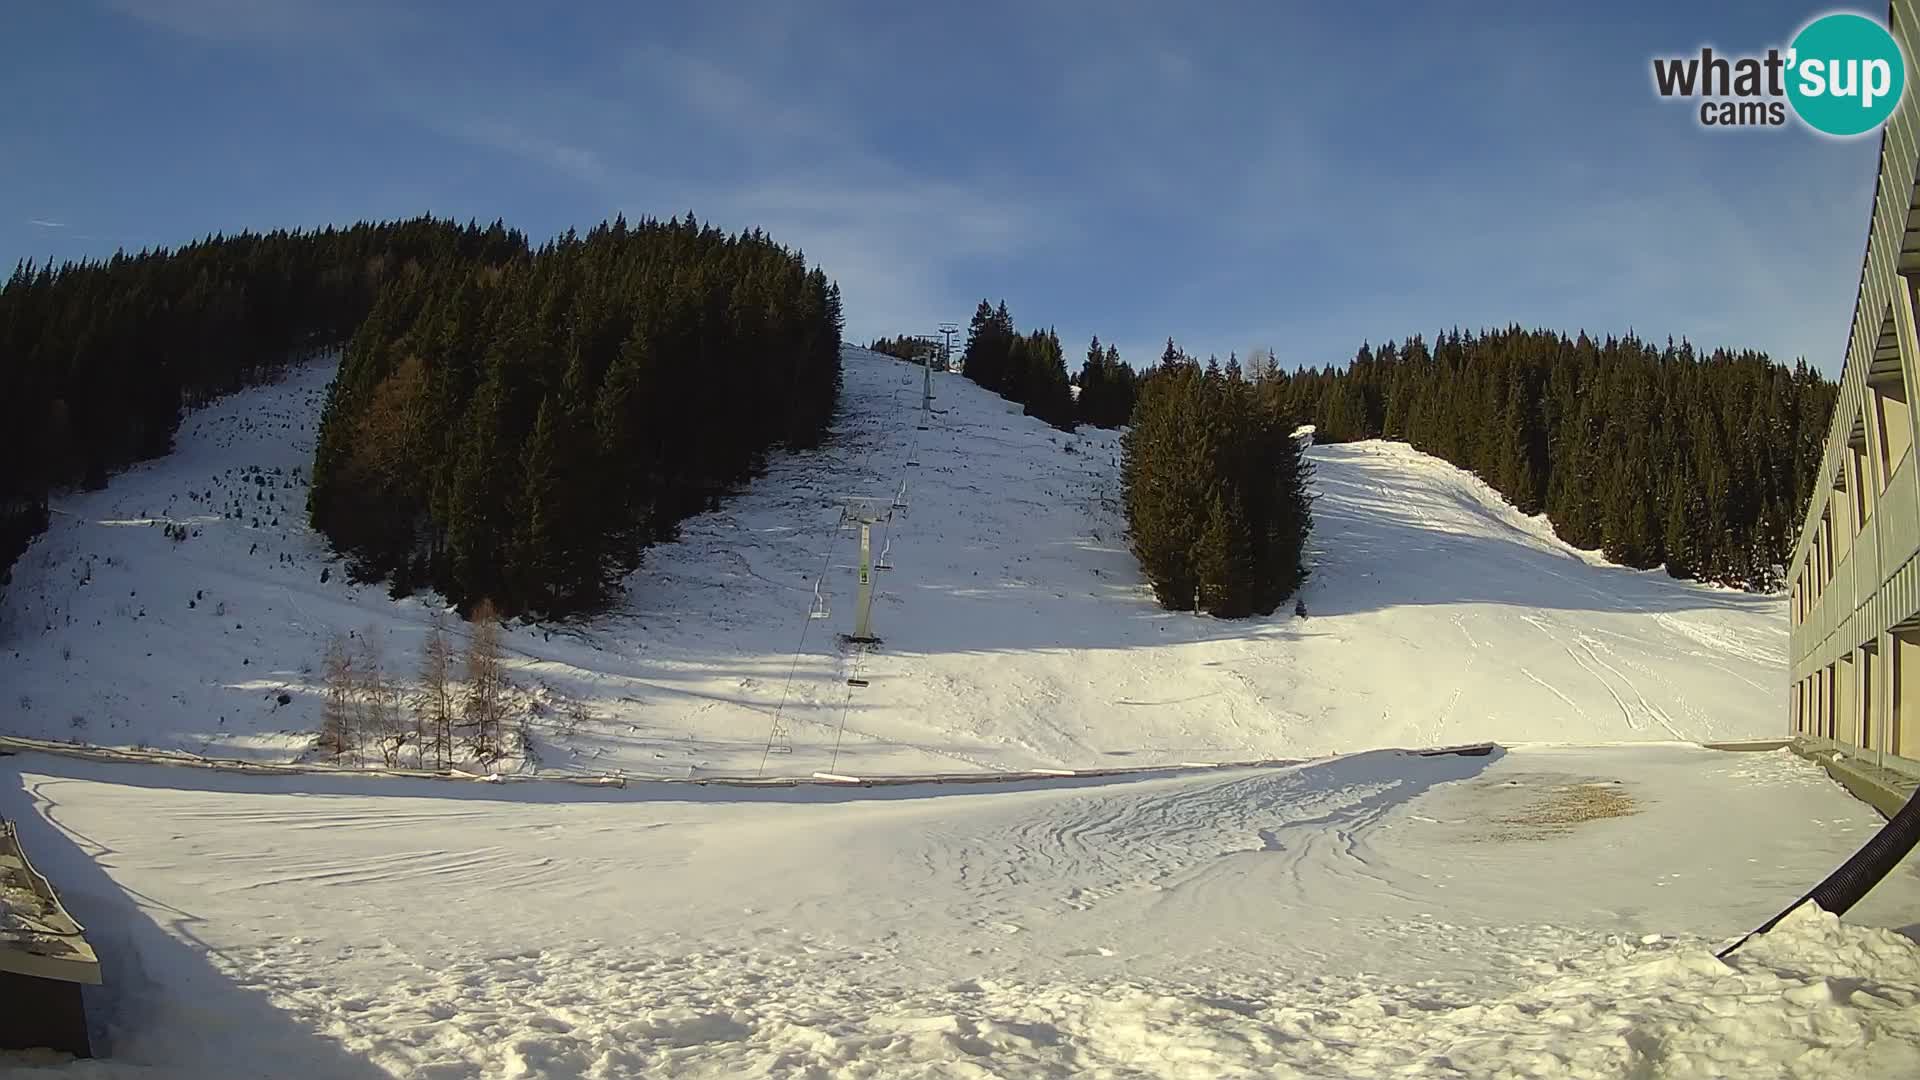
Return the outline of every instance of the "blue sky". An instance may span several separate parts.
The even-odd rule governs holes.
[[[1054,324],[1075,353],[1095,331],[1137,363],[1153,359],[1169,334],[1198,354],[1272,345],[1285,365],[1345,360],[1362,340],[1509,322],[1750,346],[1838,371],[1858,280],[1879,139],[1827,140],[1798,126],[1720,133],[1699,128],[1692,106],[1654,97],[1651,56],[1780,46],[1823,5],[1753,3],[1692,12],[1670,4],[1537,5],[1273,4],[711,2],[703,4],[382,3],[377,0],[67,0],[0,11],[0,258],[76,257],[185,241],[209,232],[433,214],[507,220],[538,239],[609,217],[685,212],[729,228],[760,225],[824,266],[846,292],[850,339],[965,321],[979,297],[1005,298],[1020,325]]]

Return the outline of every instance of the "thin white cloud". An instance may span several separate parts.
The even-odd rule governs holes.
[[[496,118],[477,118],[437,125],[442,133],[461,140],[509,154],[591,186],[603,188],[617,183],[616,173],[595,150],[535,132],[512,122]]]
[[[764,228],[776,241],[801,251],[839,281],[847,302],[850,334],[895,333],[952,316],[953,289],[976,286],[949,280],[955,260],[1008,260],[1057,229],[1058,213],[1045,213],[1011,182],[929,176],[863,140],[846,116],[822,102],[770,87],[753,66],[736,67],[652,45],[626,54],[611,80],[587,73],[573,85],[523,88],[512,98],[454,100],[432,92],[396,95],[415,121],[446,137],[511,157],[581,186],[598,204],[634,217],[663,216],[691,209],[705,222],[727,229]],[[692,119],[721,155],[763,162],[765,167],[715,169],[709,157],[660,156],[647,138],[634,134],[635,96],[645,102],[640,115]]]
[[[397,14],[364,0],[160,0],[105,0],[106,7],[158,29],[207,41],[303,44],[319,38],[342,39],[373,20],[392,21]]]
[[[30,218],[25,222],[32,226],[51,229],[63,229],[68,227],[67,223],[50,220],[34,218]]]

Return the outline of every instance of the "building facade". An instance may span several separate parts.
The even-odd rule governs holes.
[[[1790,566],[1790,723],[1792,734],[1817,748],[1829,747],[1897,772],[1920,776],[1920,557],[1920,471],[1912,448],[1920,436],[1911,402],[1920,381],[1920,338],[1916,334],[1916,307],[1920,302],[1920,193],[1915,187],[1920,161],[1914,87],[1910,88],[1883,129],[1877,186],[1859,289],[1837,400],[1813,492]],[[1914,0],[1895,0],[1887,23],[1909,58],[1920,57]]]

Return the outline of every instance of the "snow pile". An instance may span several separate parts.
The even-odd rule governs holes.
[[[1629,948],[1616,968],[1554,979],[1492,1001],[1457,1006],[1445,996],[1410,988],[1341,999],[1276,972],[1268,986],[1224,993],[1215,988],[1135,981],[1077,983],[965,980],[934,988],[869,988],[796,979],[796,969],[721,949],[678,961],[599,959],[585,950],[458,960],[439,975],[444,990],[399,1007],[351,997],[334,1031],[371,1066],[362,1072],[303,1070],[289,1075],[464,1075],[562,1077],[791,1075],[821,1077],[1476,1077],[1892,1077],[1920,1072],[1920,946],[1891,932],[1845,926],[1826,914],[1806,911],[1781,924],[1761,948],[1723,964],[1701,949],[1673,950],[1650,960]],[[45,1055],[15,1058],[10,1075],[83,1078],[145,1075],[139,1068],[108,1060],[59,1066]],[[716,975],[735,964],[755,975],[757,987]],[[379,1039],[360,1033],[369,1020],[391,1025]],[[310,991],[288,1003],[312,1009],[324,995]],[[267,1046],[242,1049],[253,1062]]]
[[[933,415],[920,414],[921,369],[857,349],[846,350],[843,411],[825,448],[774,459],[767,475],[647,554],[618,611],[577,626],[516,626],[506,637],[510,667],[546,769],[670,776],[723,773],[919,773],[1283,758],[1385,746],[1731,738],[1778,732],[1784,691],[1785,602],[1614,567],[1558,541],[1543,521],[1521,515],[1473,476],[1396,443],[1317,446],[1314,576],[1303,597],[1309,614],[1229,623],[1159,610],[1125,545],[1116,432],[1059,433],[956,375],[937,374]],[[116,477],[106,491],[59,498],[53,528],[23,556],[0,610],[0,679],[8,688],[7,733],[282,762],[307,753],[318,717],[317,669],[329,634],[374,634],[396,671],[412,670],[433,598],[390,601],[383,586],[354,586],[304,522],[304,474],[329,367],[323,362],[190,415],[173,455]],[[891,569],[876,574],[875,651],[850,651],[836,637],[853,629],[858,533],[837,526],[842,496],[900,504],[872,538]],[[576,730],[555,721],[564,700],[585,701],[590,718]],[[817,582],[831,617],[809,620]]]
[[[1339,1077],[1452,1076],[1817,1078],[1920,1075],[1920,945],[1890,931],[1852,927],[1817,909],[1800,911],[1726,965],[1704,950],[1622,949],[1623,962],[1612,969],[1557,978],[1493,1001],[1462,1006],[1404,990],[1340,1000],[1299,1001],[1281,972],[1267,991],[1250,997],[1128,982],[1099,985],[961,984],[936,997],[892,1002],[877,1016],[840,1008],[841,1022],[821,1029],[800,1017],[718,1012],[684,1014],[705,1032],[653,1060],[680,1076],[726,1076],[728,1064],[754,1071],[784,1068],[826,1076],[1080,1076]],[[715,1030],[747,1044],[715,1052]]]
[[[1621,945],[1622,964],[1610,970],[1564,976],[1491,1002],[1448,1009],[1392,997],[1355,998],[1335,1019],[1296,1009],[1273,1010],[1245,1019],[1216,1014],[1203,1025],[1228,1031],[1254,1023],[1287,1049],[1273,1061],[1329,1075],[1441,1075],[1783,1077],[1891,1076],[1920,1074],[1920,945],[1892,931],[1849,926],[1810,906],[1722,962],[1705,949],[1660,950],[1656,959],[1637,959],[1645,951]]]

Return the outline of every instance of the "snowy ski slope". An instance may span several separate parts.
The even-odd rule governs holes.
[[[1621,569],[1569,548],[1466,473],[1395,443],[1316,447],[1315,577],[1304,594],[1311,617],[1222,622],[1158,610],[1124,545],[1115,433],[1059,434],[957,376],[939,376],[931,427],[918,431],[919,370],[861,349],[847,349],[844,412],[826,449],[775,459],[765,477],[646,556],[619,611],[580,625],[514,628],[512,677],[529,701],[584,697],[595,719],[575,735],[537,730],[543,768],[646,775],[757,772],[930,772],[1252,759],[1479,740],[1573,742],[1719,739],[1780,731],[1786,637],[1785,602]],[[393,665],[411,669],[432,599],[390,601],[380,586],[353,586],[304,522],[304,477],[329,366],[316,363],[278,385],[240,393],[188,417],[173,455],[118,476],[105,491],[60,498],[53,526],[22,559],[6,596],[0,654],[11,734],[282,761],[304,753],[317,720],[316,672],[326,636],[340,630],[380,635]],[[835,639],[853,628],[857,534],[836,527],[842,495],[905,502],[874,536],[894,569],[877,573],[876,650],[858,656]],[[777,717],[793,753],[766,755]],[[832,617],[808,619],[817,579]],[[168,539],[167,523],[186,525],[187,540]]]
[[[1710,752],[1681,742],[1779,731],[1785,604],[1622,569],[1567,547],[1459,470],[1391,443],[1316,448],[1317,524],[1309,615],[1229,623],[1159,611],[1141,583],[1119,530],[1116,436],[1054,433],[958,378],[941,377],[928,429],[915,424],[918,370],[849,349],[845,408],[830,446],[772,462],[766,476],[647,556],[620,611],[579,625],[514,627],[512,675],[525,701],[585,697],[595,718],[574,734],[539,721],[541,769],[669,776],[746,773],[985,771],[1326,755],[1305,764],[1140,778],[882,788],[496,785],[329,774],[253,775],[24,753],[0,758],[0,802],[101,952],[109,984],[90,1002],[109,1060],[0,1056],[0,1073],[61,1078],[234,1075],[237,1062],[292,1077],[683,1077],[1908,1075],[1920,1071],[1920,873],[1901,867],[1847,921],[1803,913],[1722,964],[1711,953],[1797,895],[1865,840],[1877,818],[1791,754]],[[382,635],[397,665],[417,644],[432,602],[351,585],[300,520],[312,427],[329,370],[316,366],[193,415],[174,455],[61,502],[56,523],[19,564],[0,643],[9,733],[285,761],[306,751],[321,643],[337,628]],[[875,537],[895,568],[878,575],[877,651],[851,653],[853,536],[834,527],[843,494],[906,503]],[[1482,740],[1512,744],[1478,759],[1368,748]],[[791,753],[765,753],[777,717]],[[831,617],[808,619],[818,581]]]

